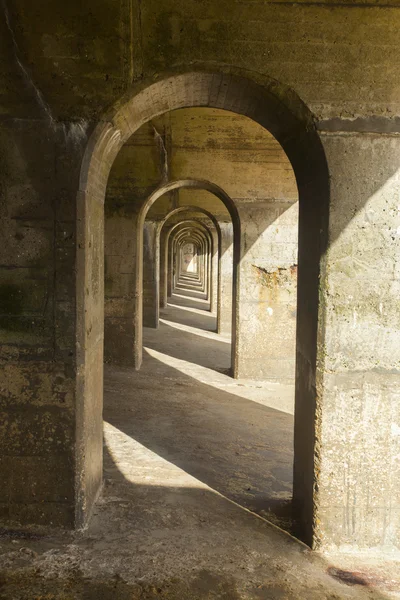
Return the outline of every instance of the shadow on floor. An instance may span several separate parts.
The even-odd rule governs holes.
[[[155,453],[235,502],[290,529],[290,506],[292,490],[293,436],[293,417],[285,412],[281,412],[201,382],[172,366],[147,355],[140,373],[112,367],[106,367],[104,419]]]
[[[160,309],[160,317],[168,319],[170,321],[207,331],[215,332],[217,324],[216,316],[209,311],[209,303],[182,295],[174,295],[168,301],[168,305],[166,309]]]
[[[141,576],[139,580],[141,591],[138,598],[151,600],[160,596],[170,600],[209,600],[213,598],[224,600],[389,600],[390,596],[383,593],[371,583],[371,573],[355,573],[337,568],[290,536],[210,490],[184,486],[181,482],[172,482],[170,486],[135,484],[127,471],[122,473],[115,455],[121,460],[130,448],[120,430],[114,429],[111,435],[106,436],[104,461],[106,481],[104,500],[96,509],[89,532],[94,540],[98,528],[124,557],[127,549],[135,544],[140,553],[135,556],[135,565]],[[399,589],[399,581],[387,582],[389,591]],[[176,575],[163,580],[164,573],[172,569]],[[148,585],[149,575],[155,579]]]
[[[172,297],[188,298],[186,299],[192,298],[200,302],[209,309],[209,302],[206,295],[203,291],[195,290],[190,290],[186,287],[177,287],[172,295]]]
[[[226,341],[206,338],[191,332],[177,328],[165,321],[161,319],[158,330],[144,328],[145,347],[178,359],[197,365],[214,370],[218,372],[228,373],[230,368],[231,362],[230,343]],[[185,324],[194,322],[192,318],[183,320]],[[183,323],[181,319],[175,321],[179,325]],[[169,312],[168,320],[172,322]]]
[[[218,374],[229,371],[231,360],[231,344],[208,332],[208,322],[204,323],[204,314],[209,321],[211,315],[201,310],[191,312],[176,304],[162,311],[162,315],[180,325],[195,328],[193,332],[161,322],[158,330],[144,328],[144,359],[141,371],[131,373],[114,367],[106,369],[105,390],[105,419],[151,450],[232,500],[259,514],[268,515],[273,520],[290,529],[290,505],[292,492],[293,416],[224,390],[233,380]],[[174,301],[199,305],[198,301],[174,296]],[[213,377],[218,378],[218,387],[212,384]]]
[[[259,518],[211,490],[177,478],[168,484],[157,484],[157,479],[170,465],[157,459],[154,465],[147,457],[149,470],[144,472],[142,463],[134,464],[131,456],[141,452],[136,441],[105,422],[104,474],[105,482],[102,495],[95,506],[89,527],[79,532],[68,532],[22,539],[4,536],[0,540],[0,599],[8,600],[218,600],[389,600],[392,596],[374,588],[368,575],[339,569],[263,519]],[[153,480],[146,475],[153,472]]]

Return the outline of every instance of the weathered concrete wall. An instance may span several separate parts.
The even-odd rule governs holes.
[[[168,240],[170,229],[165,226],[161,228],[160,237],[160,304],[160,308],[167,308],[168,296],[170,295],[168,292],[168,284],[170,263],[168,255]]]
[[[316,474],[318,489],[316,500],[317,537],[321,546],[396,547],[400,545],[400,511],[398,491],[400,483],[400,397],[399,393],[400,349],[399,291],[400,287],[400,141],[398,136],[370,135],[349,135],[337,133],[323,136],[332,179],[330,246],[327,258],[327,274],[321,290],[325,314],[324,334],[321,340],[321,377],[318,383],[318,421]]]
[[[76,0],[72,0],[66,5],[60,2],[45,5],[9,4],[10,20],[23,57],[32,70],[33,79],[51,107],[56,118],[92,119],[120,97],[132,81],[154,73],[169,72],[171,65],[205,63],[235,65],[268,75],[296,90],[319,119],[340,116],[351,119],[358,115],[394,115],[400,113],[399,66],[392,58],[397,55],[399,14],[397,0],[391,0],[382,7],[372,0],[351,4],[346,0],[296,1],[288,3],[277,0],[268,3],[258,0],[233,6],[230,0],[200,3],[195,0],[152,0],[143,5],[137,0],[116,4],[111,0],[99,0],[95,16],[91,8]],[[2,113],[20,117],[37,116],[34,94],[20,93],[26,90],[22,75],[15,61],[15,51],[6,23],[2,20],[2,69],[5,90]]]
[[[159,261],[160,257],[159,248],[159,240],[158,236],[159,230],[159,223],[147,220],[145,221],[143,235],[143,326],[147,327],[158,328],[159,322],[160,288],[160,270]]]
[[[71,232],[75,234],[76,165],[81,156],[82,145],[65,155],[66,140],[58,144],[59,132],[80,132],[117,101],[133,81],[167,71],[178,64],[189,69],[207,61],[217,68],[232,65],[270,76],[294,90],[312,110],[319,125],[354,130],[382,132],[398,129],[400,102],[398,50],[399,9],[397,0],[379,5],[373,0],[355,3],[319,1],[315,2],[210,2],[155,0],[118,4],[103,0],[93,9],[75,0],[65,3],[14,3],[0,23],[2,158],[8,157],[14,140],[19,139],[9,167],[0,171],[1,196],[12,206],[13,185],[18,185],[17,198],[28,205],[33,199],[41,209],[50,209],[53,232],[48,239],[50,248],[42,250],[45,262],[43,304],[26,297],[18,310],[18,299],[10,309],[8,298],[19,298],[29,261],[14,269],[22,254],[12,245],[6,256],[4,285],[8,286],[2,313],[12,317],[2,333],[7,362],[14,371],[1,393],[12,401],[12,408],[5,402],[6,414],[14,433],[24,424],[46,414],[51,424],[51,436],[38,428],[35,440],[40,442],[33,452],[29,435],[3,435],[2,454],[5,471],[17,455],[14,444],[18,444],[18,456],[48,457],[60,449],[68,465],[59,481],[53,469],[38,471],[38,487],[43,490],[43,505],[24,497],[18,509],[7,474],[4,522],[8,522],[14,510],[21,522],[51,521],[44,511],[58,512],[52,523],[71,523],[71,500],[63,494],[63,484],[73,479],[75,412],[72,384],[74,378],[75,326],[72,308],[76,292],[69,285],[55,305],[51,326],[47,326],[57,279],[56,250],[67,251],[67,238],[56,244],[54,209],[71,211]],[[383,495],[394,497],[389,485],[389,460],[382,459],[380,439],[387,433],[389,408],[395,410],[396,389],[387,383],[396,375],[394,346],[389,338],[390,356],[385,354],[382,341],[389,323],[379,308],[377,286],[391,299],[396,284],[388,285],[386,266],[379,263],[376,245],[382,242],[382,232],[368,224],[360,240],[374,250],[367,265],[377,265],[375,280],[360,277],[361,317],[354,328],[354,338],[365,342],[365,323],[380,333],[369,337],[371,352],[359,357],[365,379],[378,372],[374,359],[384,364],[385,379],[378,374],[359,394],[359,407],[373,407],[368,390],[383,401],[385,420],[371,418],[367,436],[372,440],[361,457],[355,426],[348,429],[355,403],[349,390],[351,377],[358,381],[349,338],[350,309],[334,311],[336,300],[340,310],[351,278],[335,281],[336,272],[329,272],[337,297],[323,282],[321,291],[326,303],[325,340],[328,364],[336,369],[323,377],[319,393],[319,419],[322,415],[321,437],[338,434],[334,414],[343,415],[343,432],[349,431],[348,444],[337,444],[339,457],[348,446],[361,458],[367,482],[380,475],[374,465],[382,466],[384,491],[370,503],[364,499],[361,510],[356,498],[356,526],[339,529],[337,517],[329,529],[334,500],[343,515],[344,500],[339,506],[337,480],[330,489],[327,480],[328,456],[321,456],[321,542],[385,542],[385,531],[396,537],[396,525]],[[338,241],[356,211],[361,212],[378,180],[382,199],[396,197],[384,184],[393,185],[393,152],[382,151],[371,164],[364,153],[357,153],[350,135],[346,143],[327,145],[336,210],[331,211]],[[5,215],[5,240],[14,242],[15,222],[22,224],[12,213]],[[98,286],[95,279],[87,291],[95,296],[93,318],[98,319]],[[32,317],[32,330],[18,337],[16,323],[26,325]],[[101,332],[95,328],[90,347],[101,346]],[[32,410],[26,406],[47,399],[46,409]],[[65,272],[73,277],[73,258],[65,258]],[[359,518],[365,507],[375,506],[370,519]],[[376,515],[390,514],[389,529]],[[394,226],[396,215],[387,211],[389,228]],[[63,338],[64,354],[58,354],[58,340]],[[364,170],[354,169],[353,154]],[[14,480],[19,487],[24,473],[16,469],[20,477]],[[59,403],[58,394],[65,394],[66,404]],[[359,492],[361,480],[352,478],[356,487]],[[335,451],[335,444],[326,442],[326,448]],[[394,254],[390,252],[389,266],[394,264]],[[339,402],[339,389],[347,390]],[[20,412],[21,398],[28,403]],[[64,435],[52,436],[61,427]],[[17,391],[14,386],[26,376]],[[45,491],[48,479],[53,489]],[[95,402],[89,394],[84,401]],[[308,415],[314,420],[312,405]],[[320,348],[319,362],[325,357]]]
[[[297,203],[281,203],[272,201],[258,204],[245,204],[239,207],[242,226],[242,258],[240,266],[239,306],[237,360],[237,375],[244,378],[263,379],[294,380],[295,371],[295,352],[297,288],[297,242],[298,210]]]
[[[82,149],[85,140],[66,139],[63,129],[54,130],[41,121],[19,124],[10,120],[2,124],[0,138],[0,349],[0,478],[2,482],[0,496],[0,521],[13,527],[29,524],[70,527],[76,523],[75,499],[80,481],[75,479],[76,436],[75,429],[75,199]]]
[[[221,250],[219,276],[219,280],[220,294],[217,315],[217,332],[225,335],[230,335],[232,331],[232,296],[233,274],[233,227],[231,223],[220,223],[221,231]]]
[[[106,211],[105,226],[105,300],[104,341],[104,358],[107,363],[134,365],[134,318],[137,307],[135,292],[135,285],[136,271],[135,267],[136,255],[136,225],[137,213],[127,212],[122,209],[117,213],[112,213],[109,217]]]

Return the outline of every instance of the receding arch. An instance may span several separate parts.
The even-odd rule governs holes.
[[[236,326],[238,305],[237,298],[239,283],[239,269],[241,249],[240,243],[241,235],[240,217],[235,203],[221,187],[207,180],[192,179],[188,178],[169,182],[160,186],[154,190],[140,208],[137,220],[136,235],[135,271],[137,275],[136,280],[136,290],[135,294],[138,300],[138,305],[134,316],[136,336],[134,351],[134,363],[139,369],[142,361],[142,350],[143,346],[142,335],[142,323],[143,319],[142,306],[142,288],[141,283],[143,279],[143,229],[147,214],[151,207],[160,197],[169,192],[180,189],[190,189],[205,190],[211,193],[221,200],[230,214],[233,230],[233,263],[235,267],[233,273],[233,295],[232,316],[233,330],[238,331]],[[235,348],[238,341],[237,336],[232,346],[232,367],[234,375],[236,368],[236,356]]]
[[[211,233],[206,226],[193,220],[188,220],[180,223],[172,233],[173,238],[172,243],[175,247],[180,246],[183,240],[190,240],[196,243],[197,247],[202,250],[207,251],[212,250],[212,238]]]
[[[216,301],[218,309],[217,310],[217,333],[220,329],[220,311],[219,309],[220,305],[221,283],[221,270],[220,266],[222,250],[222,242],[221,229],[218,221],[214,215],[209,211],[201,207],[194,205],[185,205],[172,210],[166,215],[161,224],[160,229],[160,236],[165,224],[167,224],[168,220],[179,214],[187,212],[192,212],[200,214],[203,214],[211,220],[215,228],[217,237],[217,262],[216,283]],[[161,259],[168,261],[168,245],[171,232],[168,232],[165,242],[167,255]],[[210,310],[214,309],[214,296],[212,290],[211,299]],[[212,280],[212,286],[215,286],[214,279]],[[165,296],[169,295],[165,292]],[[238,235],[240,241],[240,234],[239,236]]]
[[[193,222],[176,231],[172,241],[174,249],[175,258],[175,262],[178,268],[176,273],[175,284],[175,290],[179,289],[181,285],[180,279],[182,276],[182,249],[185,244],[189,242],[195,247],[199,262],[199,282],[201,286],[200,291],[205,295],[208,300],[210,299],[209,275],[211,274],[211,265],[208,259],[212,249],[212,239],[206,229],[203,230]]]
[[[157,116],[172,110],[197,106],[225,109],[251,118],[272,133],[285,151],[293,167],[299,192],[299,252],[297,320],[294,503],[301,524],[300,536],[311,545],[313,539],[315,498],[314,475],[318,468],[319,453],[315,446],[315,430],[320,427],[319,394],[319,373],[317,359],[317,339],[324,326],[324,313],[319,307],[319,279],[325,276],[323,260],[327,242],[329,197],[329,175],[324,151],[315,126],[312,113],[293,90],[269,77],[233,67],[214,68],[197,65],[189,73],[177,68],[172,75],[160,76],[134,85],[121,100],[95,128],[87,145],[82,164],[77,201],[76,360],[77,476],[76,523],[84,523],[101,485],[102,441],[101,396],[94,397],[91,390],[102,376],[103,336],[103,206],[108,176],[117,153],[130,136],[142,125]]]
[[[211,252],[213,251],[213,241],[211,232],[206,225],[193,219],[188,219],[174,225],[169,233],[173,238],[172,242],[173,246],[177,245],[182,237],[189,236],[201,244],[206,240]]]

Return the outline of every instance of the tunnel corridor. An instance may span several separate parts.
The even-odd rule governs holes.
[[[78,1],[34,3],[4,0],[1,23],[2,77],[0,169],[0,598],[6,600],[382,600],[400,598],[400,358],[399,329],[400,233],[399,220],[400,94],[398,1],[240,0],[236,2],[102,1],[94,7]]]
[[[167,487],[178,478],[182,487],[195,485],[204,489],[210,488],[242,506],[289,529],[293,460],[293,389],[291,385],[234,380],[230,376],[230,337],[215,334],[216,315],[209,312],[209,303],[201,297],[193,297],[193,288],[185,290],[183,282],[166,307],[161,312],[160,327],[156,329],[144,328],[144,359],[140,372],[124,371],[111,366],[107,368],[105,378],[105,421],[134,439],[140,449],[139,454],[140,468],[136,473],[137,459],[135,452],[130,458],[130,470],[136,483],[143,485],[149,478]],[[158,460],[164,467],[163,478],[156,466]],[[269,406],[269,400],[272,405],[286,407],[286,412]]]

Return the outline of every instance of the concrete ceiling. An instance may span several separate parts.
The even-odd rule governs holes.
[[[192,108],[173,111],[142,126],[121,150],[114,164],[110,177],[106,204],[109,211],[134,211],[155,188],[166,181],[186,178],[205,179],[219,185],[234,199],[243,203],[269,201],[295,202],[297,198],[297,188],[292,168],[283,150],[273,136],[259,125],[248,118],[225,111],[206,108]],[[223,203],[208,192],[184,189],[161,197],[151,208],[149,217],[160,218],[170,209],[189,204],[200,206],[212,212],[222,219],[229,218]]]

